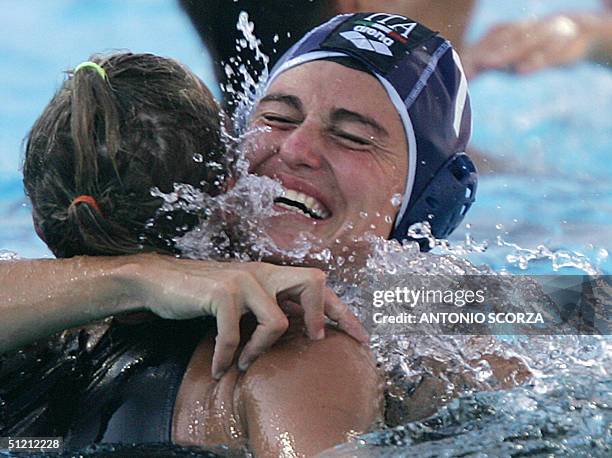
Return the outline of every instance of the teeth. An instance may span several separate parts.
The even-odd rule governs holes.
[[[310,217],[314,214],[317,218],[324,219],[330,216],[330,214],[320,202],[313,197],[297,191],[286,188],[283,198],[292,201],[303,204],[312,215],[302,212],[304,214]],[[297,210],[301,211],[301,209],[279,201],[277,204],[282,207],[293,211]]]

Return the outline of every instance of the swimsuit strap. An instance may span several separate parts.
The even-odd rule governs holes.
[[[79,411],[65,441],[68,447],[77,448],[96,443],[171,443],[172,419],[175,401],[188,363],[205,327],[202,320],[178,321],[156,320],[152,323],[133,325],[118,325],[102,347],[94,366],[98,368],[92,372],[90,383],[81,399]]]

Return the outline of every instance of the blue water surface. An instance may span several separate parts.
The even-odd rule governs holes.
[[[496,173],[482,173],[476,203],[464,222],[470,227],[457,230],[452,240],[460,242],[468,231],[477,241],[488,240],[490,248],[482,255],[474,256],[474,261],[518,272],[519,268],[506,261],[507,250],[495,249],[496,236],[526,248],[544,245],[552,250],[567,250],[583,253],[600,270],[611,273],[612,266],[606,252],[612,245],[612,161],[607,160],[611,151],[610,122],[612,111],[612,71],[590,63],[582,63],[570,67],[547,70],[530,76],[519,77],[498,72],[485,73],[471,83],[474,129],[472,145],[496,163]],[[152,52],[177,58],[188,65],[216,90],[209,59],[186,17],[174,2],[169,0],[91,0],[87,1],[67,0],[3,0],[3,31],[0,35],[0,249],[15,251],[25,257],[49,256],[49,252],[34,234],[20,180],[21,140],[63,79],[63,71],[76,65],[91,53],[119,49]],[[481,0],[472,22],[468,38],[475,40],[497,21],[541,17],[556,11],[599,9],[597,0],[520,0],[512,2]],[[529,272],[549,272],[553,269],[548,261],[529,264]]]
[[[523,271],[506,257],[513,249],[496,247],[496,237],[532,250],[543,244],[550,250],[566,250],[570,257],[582,253],[595,268],[612,274],[612,264],[607,253],[612,246],[612,171],[610,129],[612,114],[612,71],[593,64],[582,63],[520,77],[493,71],[471,82],[474,129],[472,145],[493,163],[495,172],[482,172],[475,206],[451,240],[461,244],[468,233],[477,242],[488,241],[489,249],[480,255],[472,255],[473,261],[512,272]],[[123,49],[173,56],[188,65],[215,89],[210,62],[189,22],[173,0],[0,0],[2,10],[0,40],[0,259],[7,249],[27,258],[51,256],[33,230],[19,170],[22,139],[63,79],[62,73],[95,52]],[[428,419],[370,435],[362,441],[340,446],[340,451],[329,456],[611,456],[610,415],[609,338],[547,340],[544,350],[526,338],[523,354],[531,357],[530,368],[557,366],[558,371],[540,375],[534,383],[507,391],[476,393],[459,398]],[[496,21],[540,17],[559,10],[595,10],[601,7],[597,0],[480,0],[469,34],[470,41],[478,38]],[[124,456],[198,456],[190,451],[177,448],[155,450],[141,444],[124,451]],[[528,263],[528,273],[548,273],[554,270],[549,259]],[[113,456],[109,445],[78,452],[75,456]],[[564,267],[560,273],[574,273],[575,269]]]

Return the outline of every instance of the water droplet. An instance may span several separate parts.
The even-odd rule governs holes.
[[[360,218],[365,219],[368,217],[368,213],[363,211],[362,210],[359,214]]]
[[[19,259],[19,255],[15,252],[3,249],[0,249],[0,261],[4,261],[15,260]]]
[[[198,163],[202,163],[204,159],[203,155],[199,153],[197,153],[193,155],[193,160]]]
[[[210,168],[218,170],[223,170],[224,168],[223,164],[213,161],[209,161],[207,164]]]
[[[391,203],[393,207],[399,207],[402,203],[403,195],[398,193],[397,193],[393,195],[391,199]]]

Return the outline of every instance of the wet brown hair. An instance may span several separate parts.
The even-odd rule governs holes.
[[[173,192],[173,183],[188,183],[212,195],[220,192],[226,177],[229,162],[222,139],[219,109],[211,94],[198,78],[176,61],[149,54],[122,53],[108,56],[93,56],[89,60],[100,65],[108,75],[105,79],[93,68],[83,68],[69,77],[50,102],[28,135],[23,169],[25,190],[32,203],[36,230],[56,256],[129,254],[144,251],[175,252],[172,238],[192,228],[199,219],[194,215],[178,211],[159,214],[162,198],[151,196],[151,189],[155,187],[166,193]],[[73,201],[80,195],[92,196],[97,204],[92,206],[88,199]]]

